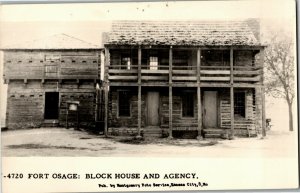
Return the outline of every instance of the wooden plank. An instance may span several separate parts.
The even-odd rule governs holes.
[[[201,74],[211,74],[209,75],[214,74],[218,74],[216,75],[220,74],[225,75],[230,75],[230,71],[228,70],[201,70],[201,72],[200,70]]]
[[[252,81],[257,82],[255,81],[260,81],[261,77],[260,79],[260,76],[255,76],[257,77],[234,77],[233,80],[236,81]]]
[[[236,71],[236,69],[233,73],[235,74],[233,75],[258,75],[262,73],[262,71],[261,70],[247,71]]]
[[[105,124],[104,129],[104,133],[107,138],[108,134],[108,83],[109,85],[108,80],[108,68],[110,64],[110,56],[109,49],[107,48],[105,48],[105,62],[104,71],[105,69],[104,74],[104,85],[105,101],[105,109],[104,126]]]
[[[171,78],[173,79],[171,80],[180,81],[196,81],[197,79],[196,75],[195,77],[185,76],[175,76]]]
[[[266,119],[265,102],[265,87],[263,86],[261,91],[262,97],[262,136],[265,137],[266,135]],[[261,54],[260,61],[263,68],[264,66],[264,50],[263,48],[260,50]],[[264,73],[262,73],[261,80],[262,83],[264,83]]]
[[[172,70],[173,74],[192,74],[196,75],[197,71],[195,70]]]
[[[202,81],[230,81],[230,77],[205,77],[201,76],[200,79]]]
[[[166,76],[142,76],[142,80],[168,80],[168,77]]]
[[[169,70],[152,70],[148,69],[150,70],[141,70],[142,75],[143,74],[145,73],[152,74],[168,74],[169,72]]]
[[[173,100],[172,85],[173,87],[172,82],[173,78],[172,77],[173,58],[173,54],[172,45],[169,49],[169,136],[167,137],[171,138],[173,137],[172,134],[173,127],[172,123],[173,119]]]
[[[234,80],[233,79],[233,49],[231,46],[230,51],[230,82],[232,85]]]
[[[172,138],[172,134],[173,124],[172,125],[173,117],[173,105],[172,86],[169,86],[169,138]]]
[[[110,80],[137,80],[138,77],[136,76],[111,76],[110,74],[109,79]]]
[[[137,137],[141,137],[141,85],[139,85],[138,88],[138,132]]]
[[[141,84],[141,69],[142,57],[142,53],[141,46],[139,46],[138,49],[138,84]]]
[[[109,69],[109,73],[113,73],[124,74],[137,73],[138,71],[139,70],[128,69],[130,70],[126,69],[122,70],[123,69],[119,70],[121,69]]]
[[[234,89],[232,85],[230,88],[230,113],[231,129],[231,138],[235,137],[234,136]]]

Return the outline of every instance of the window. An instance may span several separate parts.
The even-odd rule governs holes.
[[[119,116],[123,116],[128,117],[130,116],[130,92],[128,91],[119,91],[118,102],[118,112]]]
[[[238,92],[234,93],[234,114],[242,117],[245,117],[245,92]]]
[[[131,58],[128,56],[124,56],[126,57],[122,57],[121,62],[121,69],[130,69],[131,63]]]
[[[149,62],[150,70],[157,70],[158,68],[158,57],[151,56],[149,59]]]
[[[194,97],[193,93],[191,93],[187,92],[182,95],[182,116],[185,117],[194,117]]]
[[[57,70],[58,72],[57,68],[57,65],[45,65],[45,76],[48,77],[56,77],[57,75]]]
[[[59,55],[45,55],[45,61],[57,61],[61,59],[61,56]]]

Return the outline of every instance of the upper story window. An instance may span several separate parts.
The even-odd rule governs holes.
[[[121,69],[130,69],[131,67],[131,57],[127,56],[122,56],[121,61]]]
[[[149,64],[150,70],[157,70],[158,68],[158,57],[154,56],[150,56],[149,59]]]
[[[45,65],[45,76],[48,77],[56,77],[58,72],[58,68],[57,65]]]
[[[61,59],[61,56],[59,55],[45,55],[45,61],[57,61]]]
[[[210,66],[229,66],[230,64],[230,50],[204,50],[202,54],[203,65]]]

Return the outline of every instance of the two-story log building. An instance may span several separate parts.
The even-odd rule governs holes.
[[[100,82],[100,46],[94,45],[83,41],[65,34],[61,34],[41,39],[27,42],[20,45],[15,45],[3,48],[4,58],[4,80],[8,85],[7,102],[6,121],[8,129],[29,128],[33,127],[50,126],[65,125],[66,121],[67,107],[67,102],[79,102],[79,119],[80,127],[85,127],[95,123],[96,101],[95,97],[96,89],[96,84]],[[68,119],[70,126],[76,124],[77,120],[77,114],[71,111],[68,113]]]
[[[105,71],[104,79],[106,106],[106,134],[130,134],[140,136],[199,137],[197,138],[240,135],[254,136],[264,128],[265,121],[263,77],[263,51],[264,47],[260,42],[259,23],[255,20],[248,20],[244,21],[117,21],[113,22],[111,31],[104,35],[105,39],[104,45],[105,49]]]

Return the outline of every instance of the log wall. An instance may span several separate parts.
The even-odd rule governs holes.
[[[100,52],[96,50],[58,51],[48,51],[30,50],[26,51],[4,51],[4,79],[45,79],[49,78],[58,79],[95,79],[100,78]]]
[[[65,126],[66,104],[66,100],[75,100],[80,101],[79,114],[81,127],[88,127],[93,124],[95,109],[95,91],[94,82],[82,82],[79,85],[75,82],[68,82],[58,83],[58,81],[47,81],[43,84],[39,81],[35,80],[31,80],[24,84],[24,82],[15,80],[16,81],[10,81],[8,85],[7,106],[6,116],[8,129],[30,128],[43,126],[44,122],[45,94],[45,92],[59,92],[59,125]],[[74,125],[76,123],[75,114],[71,113],[69,118],[70,126]]]

